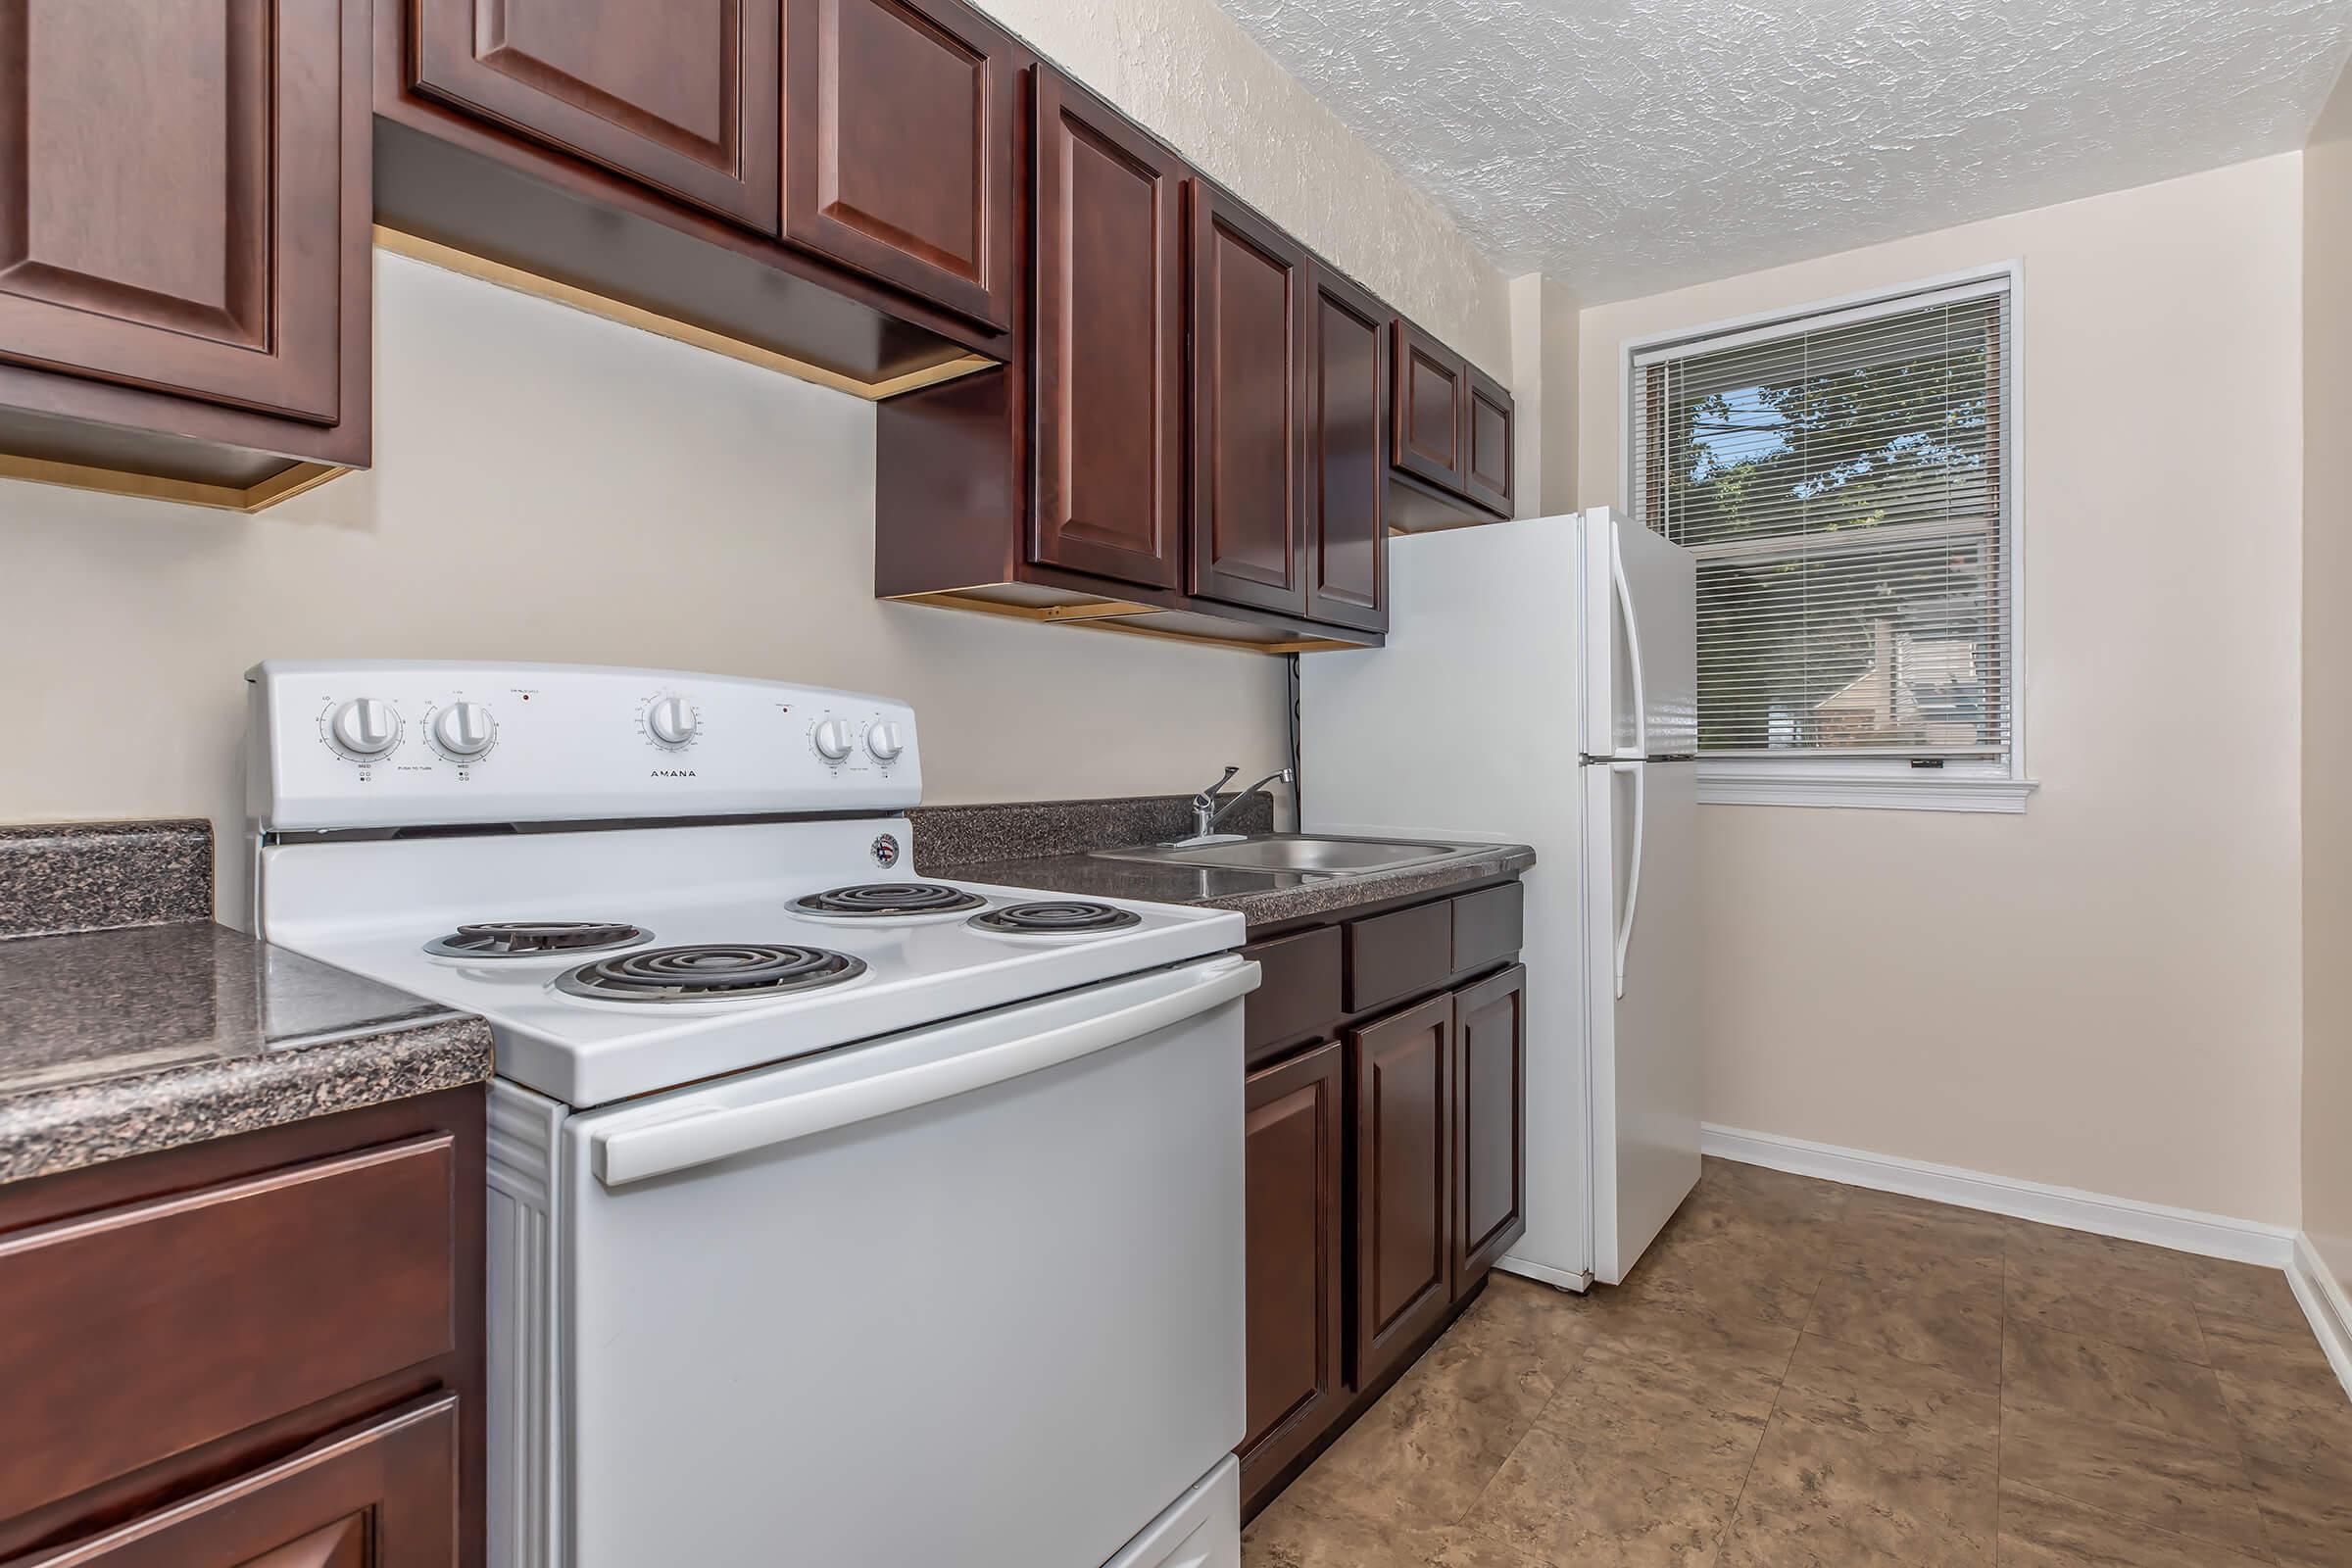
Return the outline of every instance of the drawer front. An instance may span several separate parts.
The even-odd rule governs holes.
[[[71,1546],[18,1560],[21,1568],[445,1568],[461,1559],[455,1496],[459,1440],[458,1399],[445,1394],[340,1432],[272,1464]]]
[[[448,1351],[455,1348],[456,1152],[450,1135],[436,1134],[25,1230],[0,1240],[0,1377],[20,1430],[42,1433],[42,1442],[0,1446],[0,1518],[47,1502]]]
[[[1352,922],[1343,928],[1347,936],[1347,1008],[1356,1014],[1439,985],[1453,971],[1451,903],[1445,901]]]
[[[1524,935],[1524,889],[1520,883],[1515,882],[1456,898],[1452,901],[1451,972],[1460,973],[1503,960],[1522,950]]]
[[[1242,955],[1261,964],[1261,986],[1248,998],[1245,1007],[1245,1040],[1247,1060],[1250,1065],[1322,1031],[1342,1013],[1342,935],[1338,927],[1325,927],[1245,948]]]

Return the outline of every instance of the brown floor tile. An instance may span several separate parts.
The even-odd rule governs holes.
[[[2223,1372],[2219,1379],[2236,1427],[2272,1548],[2283,1564],[2310,1565],[2352,1565],[2352,1407],[2340,1388],[2324,1392],[2299,1384],[2275,1383]]]
[[[2257,1557],[2266,1549],[2252,1485],[2238,1453],[2156,1430],[2096,1420],[2057,1409],[2004,1407],[2000,1467],[2003,1481],[2032,1486],[2161,1530],[2218,1544]]]
[[[2153,1530],[2140,1521],[2113,1514],[2011,1480],[2001,1486],[1998,1558],[2001,1568],[2257,1568],[2269,1558],[2233,1552],[2210,1543]]]
[[[1856,1188],[1709,1156],[1702,1158],[1702,1181],[1687,1203],[1716,1201],[1731,1203],[1762,1223],[1789,1226],[1833,1223],[1842,1214]]]
[[[2178,1359],[2201,1362],[2207,1359],[2196,1312],[2186,1290],[2158,1289],[2144,1273],[2116,1273],[2092,1253],[2072,1255],[2045,1250],[2037,1254],[2007,1259],[2005,1273],[2006,1313],[2010,1321],[2094,1337]]]
[[[1992,1563],[1997,1521],[1997,1476],[1989,1452],[1958,1458],[1870,1434],[1811,1422],[1785,1410],[1775,1415],[1741,1494],[1722,1560],[1727,1564],[1803,1560],[1805,1554],[1831,1562],[1874,1555],[1903,1562],[1959,1565]]]
[[[1635,1301],[1677,1305],[1711,1315],[1754,1319],[1795,1328],[1803,1322],[1814,1293],[1829,1266],[1830,1250],[1827,1226],[1810,1239],[1735,1219],[1722,1219],[1703,1211],[1654,1245],[1622,1289]]]
[[[1638,1464],[1598,1443],[1586,1445],[1539,1425],[1512,1454],[1464,1522],[1477,1534],[1554,1563],[1583,1568],[1710,1568],[1734,1497]]]
[[[1430,1351],[1344,1435],[1315,1467],[1315,1474],[1332,1495],[1371,1516],[1448,1524],[1458,1521],[1580,1360],[1592,1323],[1555,1293],[1515,1281],[1496,1281]]]
[[[1769,1377],[1727,1375],[1696,1360],[1622,1356],[1600,1351],[1589,1357],[1569,1384],[1536,1421],[1535,1430],[1730,1495],[1736,1494],[1763,1437],[1776,1387]]]
[[[2308,1329],[2308,1320],[2292,1290],[2284,1270],[2212,1259],[2190,1259],[2192,1298],[2197,1308],[2233,1318]]]
[[[2198,1317],[2210,1361],[2218,1371],[2304,1388],[2316,1396],[2343,1396],[2342,1387],[2307,1320],[2289,1323],[2236,1317],[2200,1308]]]
[[[2090,1262],[2109,1280],[2193,1300],[2197,1266],[2203,1259],[2155,1246],[2022,1220],[2005,1220],[2006,1255],[2011,1261]]]
[[[1839,1222],[1837,1261],[1872,1265],[1899,1262],[1918,1264],[1996,1261],[2003,1255],[2007,1235],[2000,1218],[1904,1195],[1855,1190]]]
[[[2002,1268],[1998,1259],[1922,1262],[1887,1259],[1869,1265],[1851,1265],[1835,1271],[1822,1282],[1805,1324],[1805,1332],[1914,1361],[1942,1366],[1985,1388],[1995,1387],[2000,1371],[2002,1309]]]
[[[2159,1429],[2213,1446],[2234,1448],[2230,1419],[2213,1369],[2098,1339],[2063,1333],[2030,1324],[2010,1323],[2005,1334],[2001,1400],[2011,1408],[2042,1404],[2107,1422],[2123,1422]]]
[[[1950,1371],[1808,1335],[1802,1338],[1780,1394],[1777,1407],[1816,1425],[1898,1440],[1937,1454],[1992,1464],[1997,1447],[2000,1413],[1998,1396]]]
[[[1289,1488],[1244,1532],[1243,1568],[1551,1568],[1543,1560],[1458,1527],[1403,1523],[1363,1513],[1312,1484],[1311,1476]]]

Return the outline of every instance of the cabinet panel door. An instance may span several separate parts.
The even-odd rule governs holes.
[[[1038,562],[1125,582],[1171,589],[1179,585],[1182,558],[1184,371],[1180,203],[1185,166],[1115,111],[1051,72],[1040,70],[1037,89],[1035,503],[1031,555]]]
[[[1404,319],[1396,319],[1394,334],[1393,462],[1395,466],[1447,490],[1460,491],[1467,466],[1464,449],[1468,367],[1459,357]]]
[[[786,0],[783,133],[784,233],[790,239],[924,299],[1003,329],[1009,327],[1015,248],[1013,130],[1017,112],[1019,52],[1010,37],[957,0]]]
[[[1473,1287],[1524,1232],[1524,1098],[1526,969],[1519,964],[1455,995],[1457,1063],[1453,1138],[1456,1206],[1451,1294],[1457,1298]]]
[[[1205,598],[1302,615],[1307,604],[1303,456],[1308,258],[1297,243],[1201,180],[1190,181],[1191,299],[1191,592]]]
[[[365,41],[366,0],[24,0],[0,10],[0,360],[332,424],[340,413],[339,299],[344,262],[344,95],[368,92],[364,72],[345,73],[345,2],[356,37]],[[366,182],[365,156],[353,157],[349,177]],[[365,184],[353,213],[365,224]]]
[[[1308,316],[1308,360],[1305,454],[1308,555],[1306,614],[1313,619],[1371,630],[1385,630],[1386,497],[1388,489],[1390,374],[1388,316],[1377,301],[1342,276],[1317,267]]]
[[[1315,1440],[1344,1409],[1343,1207],[1345,1054],[1336,1041],[1250,1077],[1246,1090],[1247,1292],[1246,1436],[1236,1451],[1243,1459],[1246,1493],[1257,1477],[1273,1473]]]
[[[1446,995],[1349,1034],[1353,1070],[1356,1205],[1355,1386],[1367,1387],[1441,1319],[1449,1303],[1454,1200],[1449,1138],[1455,1073],[1452,999]]]
[[[778,229],[778,83],[781,70],[778,0],[412,0],[412,68],[416,88],[493,119],[523,135],[770,234]]]
[[[1507,389],[1475,368],[1465,366],[1468,392],[1461,405],[1465,425],[1460,442],[1465,464],[1462,488],[1470,499],[1507,517],[1513,513],[1513,404]]]
[[[17,1560],[20,1568],[443,1568],[462,1559],[457,1524],[458,1398],[452,1394],[415,1403],[323,1440],[258,1470],[74,1545]]]

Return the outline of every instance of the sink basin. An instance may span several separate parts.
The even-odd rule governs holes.
[[[1269,835],[1229,843],[1186,847],[1168,846],[1091,852],[1098,858],[1164,864],[1344,875],[1384,871],[1443,859],[1467,851],[1469,846],[1360,838],[1297,835]]]

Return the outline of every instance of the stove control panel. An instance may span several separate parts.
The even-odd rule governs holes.
[[[919,751],[912,712],[903,703],[835,690],[713,675],[572,665],[356,661],[264,663],[249,672],[249,809],[257,824],[277,831],[777,813],[904,810],[920,800]]]

